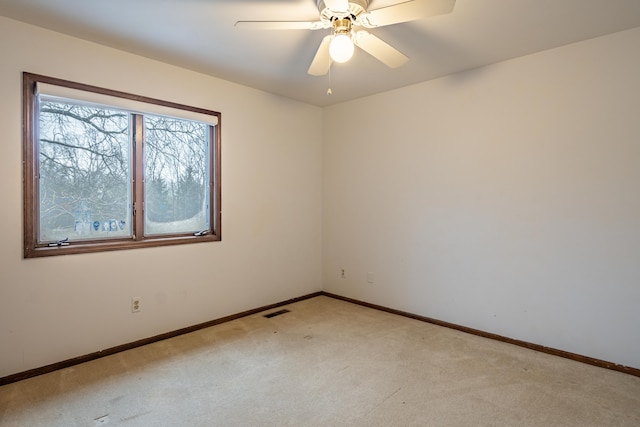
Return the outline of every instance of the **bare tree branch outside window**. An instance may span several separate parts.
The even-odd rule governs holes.
[[[130,163],[129,124],[130,118],[128,113],[69,103],[53,102],[42,100],[40,112],[40,232],[41,240],[58,240],[70,237],[79,238],[91,238],[98,233],[108,232],[112,236],[128,236],[131,232],[129,221],[130,191]]]

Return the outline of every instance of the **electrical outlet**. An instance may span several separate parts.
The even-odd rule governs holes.
[[[141,308],[141,298],[139,297],[135,297],[131,299],[131,312],[134,313],[140,312]]]
[[[344,279],[345,277],[346,279],[346,276],[345,269],[343,268],[341,268],[340,273],[340,277]]]

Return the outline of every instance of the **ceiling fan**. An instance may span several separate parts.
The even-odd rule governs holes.
[[[332,33],[324,37],[308,70],[308,74],[318,76],[327,74],[333,62],[347,62],[354,52],[354,44],[389,67],[394,68],[402,66],[409,58],[379,38],[365,30],[354,30],[359,27],[368,29],[401,23],[428,17],[450,13],[453,9],[456,0],[410,0],[373,10],[368,11],[370,0],[316,0],[320,16],[319,21],[239,21],[234,25],[239,28],[270,30],[307,30],[332,29]]]

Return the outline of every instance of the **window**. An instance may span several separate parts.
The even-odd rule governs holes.
[[[220,113],[34,74],[23,73],[24,125],[24,257],[33,257],[212,241],[221,240],[220,151]]]

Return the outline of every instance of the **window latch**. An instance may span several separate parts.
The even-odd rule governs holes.
[[[195,236],[204,236],[208,234],[208,230],[200,230],[202,231],[195,232],[194,235]]]
[[[48,246],[51,247],[56,247],[67,246],[69,245],[68,238],[67,236],[65,239],[59,240],[53,243],[49,243]]]

